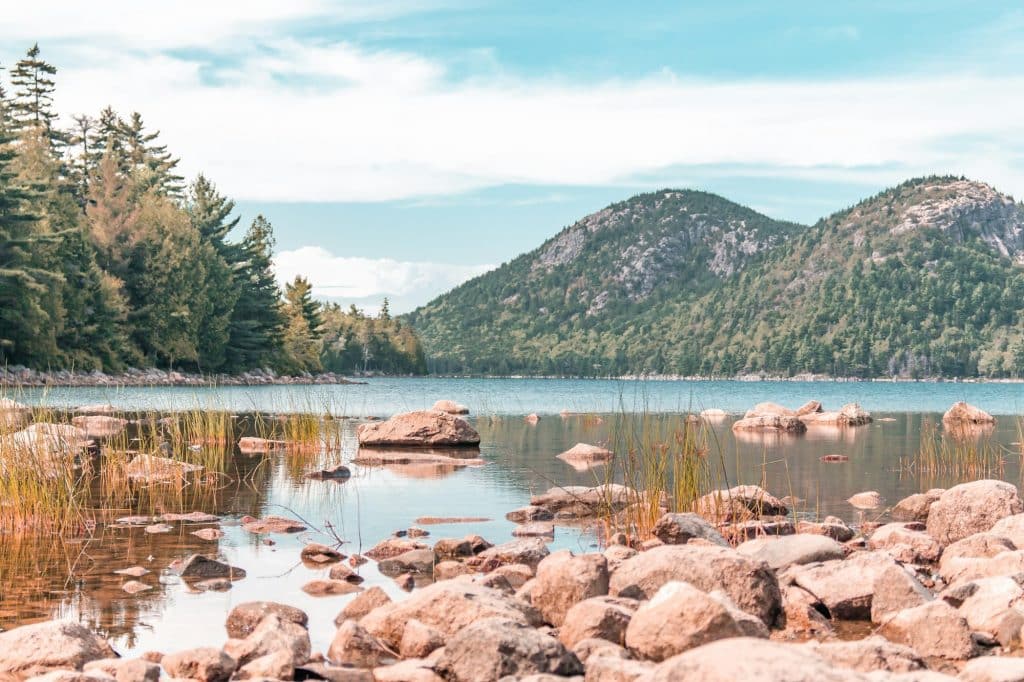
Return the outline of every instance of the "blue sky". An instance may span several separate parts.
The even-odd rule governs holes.
[[[1024,7],[1010,2],[517,2],[399,0],[140,3],[121,0],[85,4],[43,0],[9,14],[0,26],[1,62],[10,64],[35,40],[59,69],[57,106],[65,114],[96,111],[108,104],[125,113],[138,109],[180,157],[186,173],[205,172],[234,199],[246,220],[263,211],[276,226],[279,276],[310,275],[318,295],[373,308],[385,294],[405,311],[449,287],[528,250],[583,215],[634,194],[664,187],[708,189],[779,218],[809,222],[908,177],[932,172],[964,174],[1024,196]]]

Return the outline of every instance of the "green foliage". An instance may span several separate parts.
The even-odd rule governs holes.
[[[809,227],[778,223],[715,196],[695,192],[658,192],[617,204],[570,227],[535,250],[436,299],[406,318],[423,337],[431,370],[446,373],[578,375],[619,375],[644,372],[693,376],[730,376],[753,373],[787,376],[806,372],[856,377],[1024,376],[1024,269],[1014,257],[1003,252],[991,235],[1004,235],[1007,244],[1024,220],[1024,207],[997,196],[968,215],[951,208],[930,223],[917,209],[955,200],[981,186],[955,178],[922,178],[894,188]]]
[[[323,327],[324,333],[322,359],[324,369],[338,373],[373,372],[388,374],[425,374],[427,369],[425,354],[418,338],[411,327],[391,317],[386,299],[377,318],[368,316],[354,306],[345,311],[335,303],[323,309]]]

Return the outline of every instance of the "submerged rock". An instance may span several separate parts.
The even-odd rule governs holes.
[[[441,411],[419,411],[397,415],[386,421],[361,424],[357,427],[357,437],[360,445],[384,446],[474,445],[480,444],[480,436],[465,420]]]
[[[605,448],[593,445],[582,443],[578,443],[569,449],[556,456],[574,467],[584,470],[599,464],[604,464],[612,460],[614,456],[613,452]]]
[[[238,580],[246,577],[246,571],[240,568],[197,554],[193,554],[186,559],[173,562],[169,568],[182,578],[189,579],[202,580],[214,578],[227,578],[231,580]]]
[[[138,480],[153,482],[167,482],[183,480],[189,475],[203,470],[203,466],[184,462],[164,457],[146,454],[139,454],[125,465],[125,473],[128,478]]]
[[[242,437],[238,442],[239,451],[244,454],[262,454],[285,451],[287,447],[287,443],[282,440],[274,440],[257,437]]]
[[[124,419],[108,416],[92,415],[94,416],[77,416],[72,418],[72,424],[76,427],[84,431],[87,437],[92,438],[104,438],[116,435],[123,431],[128,422]]]
[[[292,519],[280,516],[271,515],[258,519],[250,516],[246,516],[241,519],[243,529],[249,532],[257,534],[284,533],[296,533],[306,530],[306,526]]]

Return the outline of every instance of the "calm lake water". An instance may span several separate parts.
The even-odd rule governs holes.
[[[309,597],[300,587],[328,571],[307,568],[299,560],[299,549],[309,541],[331,543],[331,536],[318,530],[330,523],[345,540],[344,553],[363,551],[422,516],[481,516],[487,522],[427,526],[431,541],[477,533],[496,543],[510,539],[514,525],[504,519],[505,512],[528,503],[530,495],[556,485],[591,485],[604,481],[604,469],[579,473],[554,456],[578,442],[608,442],[633,410],[668,412],[715,407],[739,413],[758,401],[770,400],[794,406],[814,397],[831,409],[854,400],[875,414],[873,424],[850,429],[816,428],[796,437],[733,435],[730,418],[711,427],[709,460],[724,483],[763,483],[775,495],[803,498],[799,513],[810,518],[833,514],[853,523],[884,517],[885,509],[865,516],[844,501],[853,493],[877,489],[890,505],[908,494],[957,482],[953,476],[921,476],[906,467],[920,447],[923,424],[938,422],[949,404],[961,398],[1001,416],[993,432],[981,438],[1003,461],[998,475],[1019,485],[1021,452],[1017,415],[1024,411],[1024,388],[1021,384],[654,382],[507,380],[381,379],[364,386],[195,389],[58,389],[22,392],[18,399],[63,406],[105,402],[133,410],[190,408],[207,405],[239,411],[329,409],[336,414],[387,416],[395,412],[426,407],[439,397],[459,400],[474,409],[470,420],[481,434],[483,466],[454,469],[428,465],[352,466],[353,478],[343,483],[304,479],[306,471],[355,456],[354,420],[344,421],[344,451],[301,461],[287,455],[233,456],[226,467],[232,478],[218,490],[149,505],[144,511],[204,511],[222,516],[223,539],[204,542],[190,532],[205,526],[176,523],[172,533],[151,535],[139,528],[99,527],[89,537],[0,538],[0,628],[58,616],[81,620],[109,636],[122,654],[221,644],[226,636],[222,623],[235,603],[268,598],[300,607],[308,612],[314,648],[324,652],[334,633],[333,619],[351,597]],[[196,552],[218,557],[246,570],[249,575],[224,593],[195,593],[165,569],[172,561]],[[239,527],[239,517],[278,514],[304,519],[311,530],[295,535],[272,535],[273,545]],[[558,527],[552,546],[586,550],[596,546],[596,535],[585,529]],[[152,569],[141,581],[155,589],[132,596],[119,589],[127,579],[112,571],[137,565]],[[397,598],[404,594],[388,579],[377,573],[372,562],[359,569],[369,585],[378,584]],[[829,453],[849,456],[848,462],[827,465],[819,459]],[[532,411],[544,416],[531,426],[521,416]],[[557,416],[562,409],[582,414]]]

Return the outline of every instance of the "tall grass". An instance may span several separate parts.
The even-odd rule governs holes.
[[[991,438],[991,432],[983,429],[957,429],[943,432],[930,418],[922,422],[919,450],[909,459],[901,462],[901,469],[907,473],[919,475],[929,480],[940,478],[951,480],[997,477],[1003,477],[1006,462],[1002,450]]]

